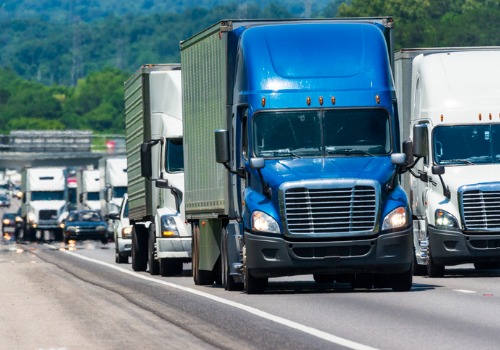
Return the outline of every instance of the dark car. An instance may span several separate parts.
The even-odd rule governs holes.
[[[107,225],[100,213],[98,211],[90,210],[75,210],[70,212],[64,224],[63,234],[65,243],[67,243],[71,240],[99,240],[103,243],[107,243],[108,240],[107,235]]]
[[[20,216],[16,213],[4,213],[2,217],[2,233],[4,238],[11,240],[17,240],[22,224],[22,220]]]
[[[9,193],[4,193],[0,194],[0,206],[5,207],[10,207],[11,201],[10,203],[10,198],[8,194]]]

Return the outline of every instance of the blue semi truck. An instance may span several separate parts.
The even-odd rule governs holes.
[[[197,285],[220,283],[228,290],[244,289],[249,295],[266,291],[269,277],[312,274],[317,283],[350,282],[353,288],[387,287],[399,292],[411,289],[413,256],[411,215],[406,194],[399,184],[399,175],[404,169],[405,155],[400,153],[399,124],[393,78],[392,17],[375,18],[276,20],[223,20],[180,43],[181,52],[184,123],[185,204],[186,218],[192,225],[193,278]]]

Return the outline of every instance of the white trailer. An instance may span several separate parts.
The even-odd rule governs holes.
[[[67,214],[67,198],[66,173],[65,168],[55,167],[42,167],[38,168],[27,168],[23,170],[22,177],[23,204],[22,205],[22,217],[24,221],[24,240],[36,240],[38,231],[41,240],[44,240],[46,231],[51,234],[50,239],[52,239],[52,234],[54,234],[56,240],[62,241],[62,230],[61,225],[63,220]]]
[[[100,175],[99,170],[87,169],[80,169],[77,173],[77,187],[78,209],[81,210],[93,210],[100,211],[101,207],[100,194]]]
[[[412,139],[405,145],[408,161],[407,167],[410,171],[403,176],[403,183],[412,204],[414,228],[415,274],[427,274],[431,277],[443,276],[447,265],[474,263],[476,268],[498,268],[500,263],[500,144],[500,88],[497,84],[500,79],[500,47],[459,47],[454,48],[404,49],[395,54],[395,73],[400,115],[404,121],[400,124],[402,140]]]
[[[184,190],[183,146],[181,83],[181,71],[178,63],[169,65],[145,65],[129,78],[125,85],[126,139],[129,192],[129,218],[132,229],[132,266],[135,271],[145,271],[149,265],[149,273],[165,276],[181,274],[183,270],[183,263],[191,261],[191,228],[185,221],[182,194]]]

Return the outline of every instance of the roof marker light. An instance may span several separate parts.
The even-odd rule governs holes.
[[[478,116],[479,121],[481,121],[482,120],[482,116],[480,112]]]
[[[376,95],[375,98],[377,104],[380,104],[380,96],[378,95]]]
[[[266,98],[264,97],[262,97],[261,101],[262,107],[265,107],[266,103]]]
[[[492,113],[489,113],[489,120],[492,120]]]
[[[311,104],[311,98],[309,97],[307,97],[306,102],[309,107]]]
[[[331,100],[332,105],[335,105],[336,101],[336,99],[334,95],[333,97],[332,95]],[[500,114],[499,115],[500,117]]]
[[[441,114],[440,117],[440,121],[443,122],[444,118],[443,114]]]
[[[320,96],[319,99],[319,103],[322,107],[324,100],[322,99],[324,98]]]

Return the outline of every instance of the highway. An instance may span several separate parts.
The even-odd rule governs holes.
[[[113,243],[105,245],[98,242],[82,242],[67,246],[61,243],[1,243],[0,248],[0,292],[2,296],[0,324],[0,349],[130,349],[134,348],[197,349],[498,349],[500,345],[500,270],[476,271],[470,264],[447,268],[447,276],[442,278],[415,277],[412,291],[399,293],[389,290],[352,290],[346,284],[317,285],[310,275],[270,279],[270,288],[262,295],[247,295],[241,292],[229,292],[218,286],[194,286],[189,264],[184,264],[184,276],[172,277],[151,276],[148,272],[134,273],[130,264],[115,264]]]

